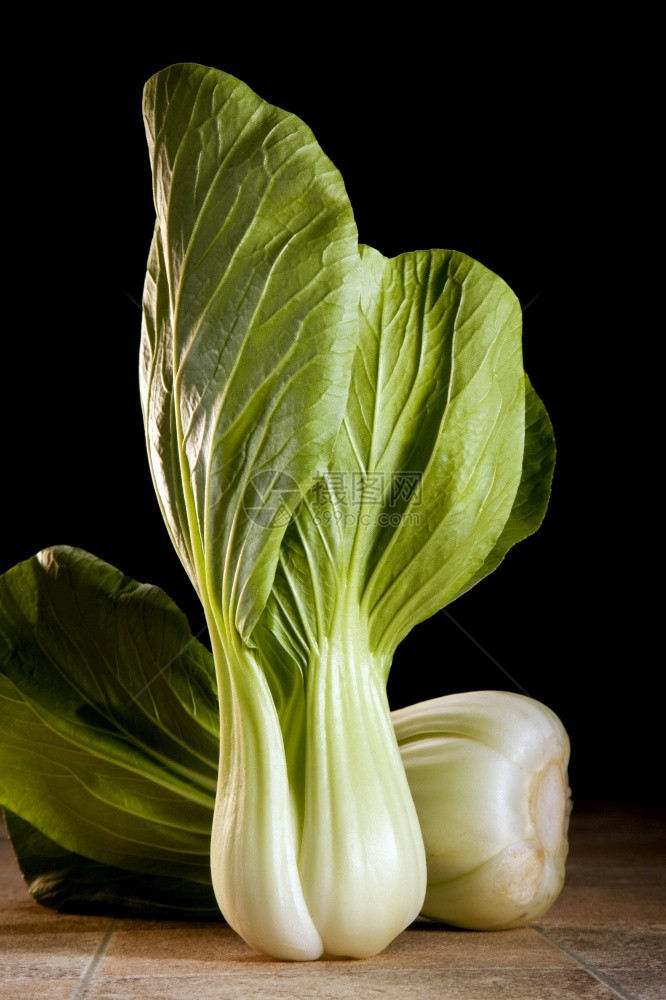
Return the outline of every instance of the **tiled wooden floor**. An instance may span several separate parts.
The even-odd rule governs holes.
[[[666,822],[653,811],[595,807],[574,812],[568,882],[556,906],[534,927],[498,933],[461,932],[422,924],[406,930],[384,953],[371,960],[298,964],[274,962],[254,953],[225,925],[187,924],[62,915],[43,909],[28,897],[6,839],[0,842],[0,999],[5,1000],[172,1000],[243,998],[269,1000],[396,998],[458,1000],[604,1000],[615,997],[654,1000],[666,997],[664,967]]]

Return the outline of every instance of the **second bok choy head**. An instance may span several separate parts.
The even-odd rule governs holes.
[[[568,845],[567,835],[571,805],[568,784],[569,739],[561,722],[548,707],[526,696],[498,691],[478,691],[441,697],[396,711],[392,717],[406,773],[417,810],[427,854],[428,882],[422,915],[464,928],[491,930],[521,926],[538,918],[550,908],[562,889]]]
[[[170,536],[205,608],[216,666],[220,706],[220,766],[211,845],[211,871],[216,896],[226,920],[254,947],[278,958],[307,960],[326,955],[365,957],[376,953],[418,915],[427,886],[423,841],[391,722],[385,688],[394,648],[416,623],[430,616],[495,568],[509,547],[539,526],[547,502],[554,447],[548,417],[522,372],[520,304],[503,280],[462,253],[438,249],[389,258],[359,243],[343,180],[302,120],[268,104],[228,74],[188,63],[161,71],[145,85],[144,110],[157,218],[145,286],[141,370],[142,400],[152,475]]]

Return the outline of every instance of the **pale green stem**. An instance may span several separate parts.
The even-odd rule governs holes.
[[[421,833],[393,729],[385,690],[383,664],[368,652],[366,633],[348,608],[339,618],[336,634],[323,642],[320,656],[310,664],[306,684],[307,744],[304,824],[299,866],[305,897],[327,954],[364,958],[378,953],[419,914],[426,888],[425,855]]]
[[[319,957],[324,947],[304,901],[296,862],[297,840],[292,814],[284,745],[276,709],[265,677],[252,652],[238,642],[222,642],[217,634],[212,641],[218,676],[221,726],[219,775],[211,842],[211,869],[213,885],[220,909],[231,926],[252,946],[275,957],[296,960],[310,960]]]

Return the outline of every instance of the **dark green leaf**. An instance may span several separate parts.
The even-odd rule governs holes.
[[[30,893],[40,904],[61,912],[98,914],[133,917],[180,920],[221,920],[222,916],[216,903],[211,885],[165,875],[143,874],[100,863],[64,848],[6,808],[4,815],[13,848]]]
[[[209,883],[209,840],[217,771],[218,735],[217,703],[211,655],[191,634],[185,617],[160,589],[137,583],[102,561],[77,549],[59,547],[43,551],[0,577],[0,803],[66,849],[104,864]]]

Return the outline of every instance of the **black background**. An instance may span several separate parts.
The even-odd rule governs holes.
[[[572,80],[572,52],[494,37],[492,24],[481,47],[472,24],[422,26],[412,34],[396,29],[390,45],[350,40],[351,27],[340,17],[331,21],[328,45],[320,30],[306,44],[266,24],[259,45],[250,29],[228,35],[217,28],[199,30],[197,41],[131,43],[123,36],[112,59],[95,50],[40,55],[26,70],[30,93],[15,149],[21,218],[19,273],[27,280],[16,319],[6,332],[8,389],[3,397],[6,517],[1,570],[51,544],[66,543],[88,549],[134,577],[161,585],[185,610],[196,632],[204,615],[171,547],[154,496],[145,456],[137,377],[141,290],[153,219],[149,169],[140,114],[143,81],[170,62],[189,60],[215,65],[241,78],[266,99],[303,117],[344,176],[362,240],[390,256],[406,250],[442,246],[465,251],[504,277],[523,302],[525,367],[550,412],[559,444],[552,504],[540,533],[516,547],[498,571],[446,610],[414,630],[398,652],[388,688],[393,707],[449,692],[483,688],[522,689],[557,711],[571,734],[573,795],[638,803],[661,797],[654,664],[642,650],[643,610],[633,599],[639,580],[622,562],[635,543],[631,527],[641,516],[628,482],[632,459],[617,433],[620,370],[612,371],[625,336],[604,301],[617,295],[614,280],[600,284],[595,262],[607,252],[594,220],[597,110],[604,79]]]

